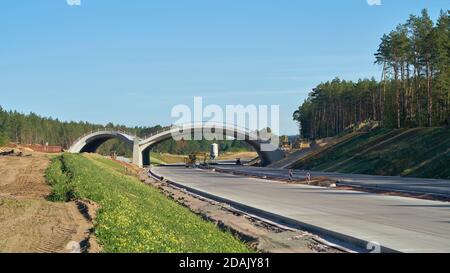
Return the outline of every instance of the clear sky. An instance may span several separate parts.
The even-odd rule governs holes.
[[[302,102],[314,85],[338,76],[347,79],[355,80],[361,77],[379,77],[379,68],[373,64],[373,56],[381,36],[405,21],[411,13],[418,14],[422,8],[428,8],[433,18],[437,17],[440,10],[450,8],[450,0],[381,0],[381,5],[369,5],[367,0],[118,0],[81,0],[81,6],[69,6],[65,0],[1,0],[0,13],[0,104],[3,108],[27,113],[32,111],[41,115],[56,117],[62,120],[83,120],[99,123],[111,122],[133,126],[169,125],[174,121],[170,116],[171,108],[177,104],[193,105],[193,96],[203,96],[206,104],[277,104],[281,106],[281,133],[297,134],[297,128],[291,117],[292,113]]]

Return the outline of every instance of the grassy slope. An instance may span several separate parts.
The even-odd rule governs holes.
[[[184,163],[184,159],[188,157],[187,156],[181,155],[174,155],[163,153],[153,153],[152,151],[151,156],[151,160],[152,164],[157,164],[155,165],[162,164],[167,164],[180,163]]]
[[[368,133],[357,135],[350,140],[334,146],[328,149],[324,152],[301,160],[295,167],[297,168],[308,169],[319,171],[327,171],[349,173],[358,173],[369,174],[437,178],[450,179],[450,130],[443,128],[420,128],[407,130],[408,129],[395,130],[379,129]]]
[[[163,161],[158,157],[153,156],[153,153],[151,156],[151,164],[156,165],[162,165],[167,164],[167,163]]]
[[[151,156],[151,162],[156,165],[161,164],[183,163],[185,162],[185,158],[189,157],[185,155],[175,155],[164,153],[153,153],[152,151]],[[249,151],[245,151],[243,152],[230,152],[224,153],[219,156],[218,160],[236,160],[236,158],[247,159],[252,159],[257,157],[259,155],[255,152]]]
[[[70,198],[85,198],[97,202],[101,207],[97,215],[96,234],[105,252],[170,252],[246,252],[250,251],[245,245],[230,234],[221,231],[211,223],[205,221],[185,208],[173,201],[168,199],[157,190],[141,183],[136,178],[122,174],[122,166],[109,160],[79,155],[65,154],[62,157],[55,159],[47,172],[47,177],[54,188],[53,200],[66,200]]]

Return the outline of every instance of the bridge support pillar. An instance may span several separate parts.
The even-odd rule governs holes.
[[[133,164],[134,164],[142,168],[143,166],[142,152],[141,152],[139,144],[139,139],[137,138],[134,139],[133,148],[133,161],[132,159]]]

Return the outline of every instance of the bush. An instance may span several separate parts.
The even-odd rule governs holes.
[[[8,144],[10,142],[8,137],[5,134],[0,132],[0,146]]]
[[[63,202],[67,202],[76,199],[76,192],[74,186],[71,182],[69,175],[66,173],[64,171],[63,157],[55,157],[52,161],[49,167],[46,171],[46,178],[47,182],[52,188],[52,193],[48,196],[48,200],[55,202],[59,201]]]

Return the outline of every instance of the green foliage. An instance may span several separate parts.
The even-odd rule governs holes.
[[[418,16],[411,15],[407,22],[399,25],[392,31],[382,37],[378,50],[375,56],[375,62],[382,67],[381,81],[364,79],[357,82],[345,81],[338,79],[320,84],[310,93],[308,98],[293,115],[294,120],[298,121],[301,126],[302,137],[314,139],[338,135],[348,127],[368,120],[379,121],[385,128],[401,128],[443,126],[449,126],[450,120],[450,22],[449,11],[442,11],[435,25],[431,19],[426,9]]]
[[[203,152],[209,152],[211,144],[215,143],[219,144],[220,150],[222,152],[230,152],[251,151],[254,149],[244,141],[230,140],[211,141],[203,139],[199,141],[181,141],[169,140],[162,143],[156,146],[153,150],[155,152],[175,154],[182,155],[188,155],[192,153]]]
[[[52,191],[48,199],[55,202],[58,201],[65,202],[76,199],[76,191],[71,179],[71,175],[69,171],[65,168],[62,157],[56,157],[52,159],[52,160],[50,165],[46,171],[46,180],[49,185],[52,186]]]
[[[294,119],[298,121],[301,125],[302,133],[302,138],[309,138],[313,139],[334,136],[342,132],[348,127],[353,124],[357,124],[367,120],[375,120],[371,104],[372,102],[371,96],[378,91],[378,83],[373,79],[360,80],[357,82],[347,81],[337,78],[328,82],[319,84],[309,95],[309,98],[299,108],[294,114]]]
[[[2,132],[0,132],[0,146],[3,145],[5,145],[9,143],[9,138]]]
[[[124,157],[131,158],[132,156],[132,146],[118,139],[110,139],[104,143],[98,148],[97,153],[108,156],[114,151],[118,156],[122,156]]]
[[[147,136],[161,129],[161,126],[147,127],[135,127],[131,128],[121,125],[107,124],[106,126],[84,122],[62,122],[57,119],[47,118],[41,117],[33,113],[27,115],[11,111],[5,111],[0,106],[0,145],[7,143],[10,140],[17,143],[26,144],[45,144],[62,146],[66,150],[76,139],[85,134],[97,130],[107,128],[107,129],[125,131],[132,135],[143,137]],[[187,155],[193,152],[208,152],[213,141],[179,141],[169,140],[158,145],[154,150],[158,152]],[[112,139],[102,144],[98,149],[98,153],[104,155],[110,155],[113,150],[117,155],[132,158],[132,147],[117,139]],[[221,146],[223,152],[234,151],[246,151],[253,149],[243,141],[234,141],[226,140],[218,142]]]
[[[62,122],[57,119],[42,117],[32,113],[26,115],[15,111],[7,111],[0,107],[0,134],[6,137],[13,142],[24,144],[40,144],[59,145],[67,149],[76,139],[85,134],[97,130],[107,128],[107,129],[125,131],[131,134],[141,136],[148,135],[160,129],[162,126],[148,127],[137,127],[131,128],[121,125],[115,125],[110,123],[105,126],[97,124],[93,124],[85,122]],[[114,141],[111,145],[116,148]]]
[[[159,153],[152,153],[150,154],[151,158],[151,160],[150,158],[152,164],[155,165],[160,165],[165,164],[167,163],[163,161]]]
[[[158,165],[169,164],[173,162],[166,162],[165,159],[167,158],[163,158],[164,156],[160,153],[156,153],[152,152],[150,153],[151,159],[151,163],[154,165]],[[184,162],[184,160],[180,158],[180,162]],[[177,161],[176,163],[178,163]]]
[[[314,156],[303,159],[296,166],[296,168],[305,169],[310,169],[316,171],[324,171],[395,176],[404,176],[428,178],[433,178],[450,179],[450,138],[450,129],[440,128],[417,128],[415,129],[398,129],[394,130],[384,129],[380,129],[367,133],[359,134],[328,149],[324,152]]]
[[[197,252],[246,252],[250,251],[245,245],[228,233],[223,232],[211,223],[205,221],[174,201],[168,199],[157,190],[140,182],[136,178],[125,175],[119,170],[123,167],[118,163],[95,157],[85,157],[81,155],[65,154],[57,160],[53,160],[48,172],[53,185],[60,183],[72,183],[76,192],[77,196],[95,201],[101,208],[97,213],[96,234],[105,252],[122,253],[148,252],[152,253]],[[59,178],[58,167],[70,180]]]

